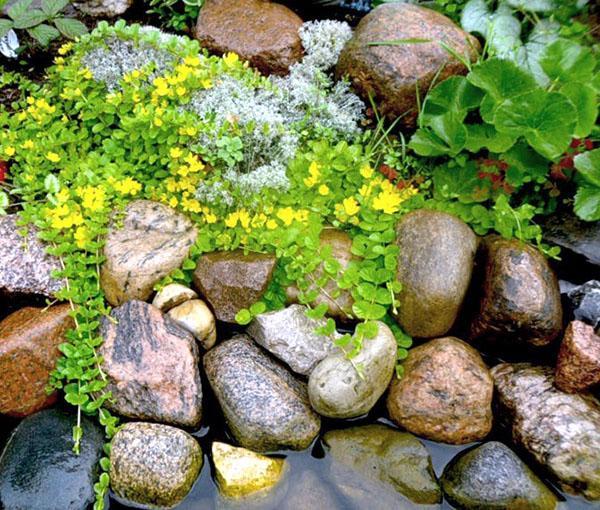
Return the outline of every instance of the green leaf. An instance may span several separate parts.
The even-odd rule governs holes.
[[[449,111],[454,112],[464,119],[468,111],[472,110],[478,107],[483,97],[482,91],[468,82],[464,76],[455,76],[447,79],[436,86],[427,96],[424,102],[422,118],[425,120],[432,117],[444,114]]]
[[[585,83],[592,80],[596,63],[593,55],[591,49],[581,46],[575,42],[563,39],[560,39],[548,46],[540,62],[542,68],[550,80],[566,83],[577,81]]]
[[[495,56],[506,58],[510,58],[522,45],[521,36],[521,24],[517,18],[513,16],[512,11],[503,4],[501,4],[496,12],[491,16],[487,33],[486,38],[491,51]]]
[[[516,64],[510,61],[497,58],[492,58],[473,67],[467,78],[470,83],[486,91],[497,102],[503,101],[536,89],[538,87],[534,78],[528,73],[519,68]]]
[[[509,166],[506,176],[509,184],[518,187],[524,183],[533,181],[544,182],[546,178],[549,168],[548,161],[523,141],[517,143],[509,150],[502,155],[503,159]]]
[[[579,187],[575,196],[574,210],[578,217],[586,221],[596,221],[600,220],[600,188],[595,186],[584,184]]]
[[[39,25],[47,20],[47,15],[42,11],[38,9],[33,9],[18,17],[14,22],[14,29],[25,29],[34,27]]]
[[[523,10],[531,12],[549,12],[555,9],[559,6],[554,0],[505,0],[508,5],[516,9]]]
[[[0,19],[0,38],[4,37],[13,27],[13,21],[12,21],[8,19]]]
[[[28,11],[31,4],[33,0],[20,0],[14,4],[8,9],[7,13],[9,17],[15,20],[19,18],[24,15]]]
[[[591,132],[598,116],[598,112],[597,95],[595,90],[592,86],[582,83],[567,83],[561,87],[560,92],[566,96],[574,105],[577,111],[577,123],[575,128],[574,135],[579,138],[586,138]]]
[[[384,317],[386,313],[386,308],[380,305],[371,303],[363,300],[359,300],[354,303],[352,307],[353,312],[358,318],[366,320],[378,320]]]
[[[66,6],[70,3],[70,0],[42,0],[41,5],[41,9],[50,17],[55,16],[64,10]]]
[[[465,125],[467,132],[467,141],[465,147],[468,150],[475,153],[485,148],[494,153],[501,153],[510,149],[516,141],[517,136],[498,132],[493,125],[487,124],[482,124],[470,125]]]
[[[28,30],[28,33],[35,39],[43,46],[47,46],[50,42],[58,38],[60,34],[58,30],[51,26],[46,24],[42,24]]]
[[[470,32],[476,32],[486,37],[488,32],[489,20],[491,13],[485,0],[470,0],[464,7],[461,16],[461,25],[464,30]]]
[[[536,23],[529,36],[527,41],[516,53],[513,60],[523,69],[531,73],[539,84],[545,87],[549,84],[550,80],[542,69],[540,62],[548,46],[558,39],[561,26],[558,22],[547,19],[543,19]]]
[[[9,204],[9,200],[8,195],[6,192],[0,191],[0,215],[2,215],[6,214],[6,208],[7,208]]]
[[[457,199],[463,203],[472,203],[486,201],[489,197],[489,193],[480,193],[485,186],[485,182],[478,178],[477,169],[474,162],[463,167],[457,167],[451,168],[447,165],[440,166],[434,170],[433,177],[434,192],[436,197],[448,199]]]
[[[250,323],[253,319],[252,315],[248,309],[243,309],[239,311],[238,312],[235,317],[236,322],[241,325],[246,325]]]
[[[590,184],[599,188],[600,188],[600,149],[596,149],[591,151],[576,155],[574,159],[574,164],[580,175]]]
[[[87,28],[83,23],[76,19],[72,18],[59,18],[54,20],[54,23],[60,32],[66,37],[71,39],[75,39],[87,33],[88,32]]]
[[[50,193],[57,194],[60,189],[60,184],[58,178],[53,174],[48,174],[45,179],[44,182],[44,187],[47,192]]]

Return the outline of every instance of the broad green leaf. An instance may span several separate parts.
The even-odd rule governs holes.
[[[7,12],[8,16],[14,20],[18,19],[28,11],[31,4],[33,0],[20,0],[14,4],[9,8]]]
[[[582,219],[588,221],[596,221],[600,220],[600,188],[598,187],[584,184],[579,187],[575,196],[574,211]]]
[[[579,154],[574,158],[574,163],[575,167],[581,176],[590,184],[600,188],[600,149],[596,149],[591,151]]]
[[[427,96],[424,102],[423,115],[423,119],[443,114],[449,111],[457,113],[463,120],[468,111],[478,107],[483,97],[483,92],[478,88],[472,85],[462,76],[455,76],[447,79],[436,86]]]
[[[444,142],[448,148],[448,153],[455,155],[459,153],[463,149],[466,142],[467,136],[466,128],[464,126],[460,115],[453,112],[448,113],[434,117],[428,122],[434,134]]]
[[[428,128],[418,129],[413,135],[408,145],[413,151],[419,155],[428,157],[445,155],[449,153],[449,150],[446,144]],[[356,255],[360,255],[360,254],[353,251]]]
[[[83,23],[76,19],[72,18],[59,18],[54,20],[54,24],[63,35],[71,39],[75,39],[87,33],[88,32],[87,28]]]
[[[497,11],[491,16],[488,31],[486,38],[492,54],[499,57],[508,58],[512,57],[517,50],[522,46],[521,35],[521,23],[504,4],[501,4]]]
[[[591,49],[581,46],[575,42],[563,39],[559,39],[548,46],[540,62],[542,68],[551,81],[557,80],[566,83],[577,81],[585,83],[592,80],[596,63],[595,59],[592,53]]]
[[[550,81],[541,66],[540,61],[547,47],[558,39],[561,26],[558,22],[547,19],[542,19],[536,23],[530,34],[526,43],[516,52],[514,61],[523,69],[532,73],[538,83],[546,88]]]
[[[465,148],[471,152],[475,153],[479,152],[482,148],[487,148],[490,152],[499,153],[505,152],[511,148],[517,140],[517,136],[504,133],[500,133],[495,129],[493,125],[487,124],[480,124],[472,125],[466,124],[467,134],[467,140]]]
[[[57,194],[60,189],[60,184],[58,178],[53,174],[48,174],[44,181],[44,187],[47,192],[50,193]]]
[[[524,141],[520,141],[509,150],[502,155],[503,160],[509,165],[506,176],[509,184],[518,187],[527,182],[535,181],[540,182],[545,181],[549,168],[548,160],[535,151]]]
[[[14,29],[25,29],[34,27],[39,25],[47,20],[47,15],[42,11],[38,9],[31,9],[31,10],[23,14],[14,20]]]
[[[13,21],[12,21],[8,19],[0,19],[0,38],[4,37],[13,27]]]
[[[489,19],[491,14],[488,8],[485,0],[470,0],[464,7],[461,16],[461,25],[464,30],[468,32],[477,32],[486,38],[489,24]]]
[[[462,203],[473,203],[485,201],[489,198],[489,192],[481,193],[486,187],[486,183],[477,177],[478,172],[474,163],[460,167],[451,168],[446,165],[438,167],[434,170],[433,177],[434,193],[436,197],[444,199],[457,199]]]
[[[497,58],[492,58],[475,66],[467,78],[470,83],[486,91],[494,100],[499,101],[511,98],[530,91],[536,89],[537,85],[534,78],[528,73],[522,70],[514,63],[510,61]]]
[[[559,6],[555,0],[503,0],[510,6],[516,9],[532,12],[549,12],[555,9]]]
[[[560,92],[571,100],[572,103],[574,104],[578,114],[577,119],[577,124],[573,135],[579,138],[585,138],[591,133],[598,115],[597,95],[595,90],[592,86],[582,83],[568,83],[561,87]]]
[[[29,34],[39,42],[42,46],[46,46],[53,40],[59,37],[60,35],[59,31],[53,27],[49,25],[45,24],[40,25],[28,30]]]
[[[66,6],[70,3],[70,0],[42,0],[41,5],[41,10],[49,16],[55,16],[64,10]]]

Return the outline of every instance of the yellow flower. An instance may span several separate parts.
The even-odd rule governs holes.
[[[374,172],[373,168],[368,164],[364,164],[360,169],[360,173],[363,178],[367,179],[371,178]]]
[[[123,195],[130,195],[134,196],[141,191],[142,185],[138,182],[130,177],[129,177],[115,183],[114,185],[114,189]]]
[[[56,199],[59,204],[64,204],[70,197],[70,193],[68,188],[62,188],[56,195]]]
[[[381,191],[375,198],[373,201],[373,209],[380,210],[388,214],[392,214],[398,211],[402,200],[399,194],[397,193],[386,191]]]
[[[210,79],[204,79],[201,84],[202,84],[203,88],[208,89],[212,87],[212,80]]]
[[[34,146],[34,144],[32,140],[30,139],[27,140],[20,146],[24,149],[32,149]]]
[[[163,121],[159,118],[155,118],[153,122],[156,127],[159,127],[163,125]]]
[[[216,223],[217,219],[216,215],[210,211],[208,210],[207,209],[204,213],[205,215],[204,217],[207,224],[212,224]]]
[[[288,207],[280,209],[277,213],[277,217],[281,220],[283,221],[284,225],[289,226],[293,221],[295,217],[294,210],[290,207],[288,205]]]
[[[241,226],[245,229],[249,228],[251,218],[250,217],[249,213],[244,209],[242,209],[239,213],[239,221]]]
[[[171,197],[168,202],[169,205],[173,208],[177,207],[177,206],[179,202],[177,198],[175,197]]]
[[[183,198],[182,202],[182,206],[185,211],[188,211],[193,213],[197,213],[201,211],[201,206],[198,200],[195,199]]]
[[[76,230],[74,234],[74,237],[76,241],[76,245],[81,249],[83,249],[89,239],[89,232],[86,226],[79,226]]]
[[[188,66],[195,67],[199,66],[200,64],[200,59],[196,56],[188,56],[184,58],[184,64]]]
[[[82,206],[87,209],[93,212],[101,210],[105,207],[106,193],[104,189],[99,187],[91,186],[85,186],[85,187],[77,189],[77,193],[82,200]]]
[[[343,208],[345,213],[349,216],[352,216],[358,213],[360,209],[360,207],[358,203],[354,197],[348,197],[342,201]]]
[[[226,66],[228,67],[232,67],[239,62],[239,56],[235,53],[233,52],[229,52],[223,56],[223,60]]]
[[[182,155],[183,153],[180,148],[176,147],[170,149],[170,157],[173,159],[179,159]]]
[[[53,163],[58,163],[61,159],[61,157],[56,153],[51,151],[46,154],[46,158]]]
[[[232,228],[236,227],[237,224],[239,219],[239,214],[236,210],[236,212],[230,213],[227,217],[224,222],[225,224],[228,228]]]
[[[185,87],[180,86],[176,88],[176,92],[178,96],[183,96],[186,94],[187,90]]]
[[[14,147],[10,146],[4,149],[4,153],[10,157],[15,155],[16,150]]]
[[[329,187],[325,184],[321,184],[318,189],[318,193],[323,196],[324,196],[328,195],[330,191]]]
[[[277,222],[275,220],[271,219],[270,219],[266,222],[266,225],[267,229],[272,230],[276,229],[278,226]]]
[[[185,133],[189,136],[195,136],[197,133],[197,129],[194,127],[189,127],[185,129]]]
[[[68,53],[72,48],[73,47],[73,43],[71,42],[64,44],[60,47],[58,51],[59,55],[64,55]]]
[[[90,80],[93,78],[93,75],[90,69],[86,68],[84,68],[79,71],[79,72],[85,79]]]
[[[318,164],[313,161],[309,167],[309,177],[304,179],[304,184],[310,188],[314,186],[318,181],[321,175]]]

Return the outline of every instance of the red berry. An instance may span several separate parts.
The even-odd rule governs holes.
[[[585,148],[588,150],[592,150],[594,146],[592,140],[588,139],[587,138],[584,142]]]
[[[559,166],[566,169],[569,169],[574,167],[574,160],[572,155],[567,155],[563,157],[559,163]]]
[[[505,172],[508,170],[509,166],[505,161],[499,161],[498,163],[498,167],[501,171]]]
[[[580,139],[574,138],[571,143],[570,146],[572,148],[576,148],[580,146],[582,142]]]
[[[0,161],[0,182],[5,182],[8,171],[8,163],[4,161]]]

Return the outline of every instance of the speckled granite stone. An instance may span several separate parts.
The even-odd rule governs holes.
[[[555,375],[555,382],[558,388],[568,393],[583,392],[600,383],[600,336],[595,334],[593,327],[580,321],[572,321],[567,328],[559,352]]]
[[[0,259],[2,263],[0,267],[0,292],[9,293],[39,294],[52,298],[56,292],[62,288],[62,284],[60,280],[52,278],[51,273],[61,269],[59,261],[46,253],[44,245],[36,236],[36,231],[34,227],[29,227],[29,233],[25,238],[17,233],[22,227],[17,226],[18,215],[8,215],[0,218]]]
[[[0,413],[18,417],[27,416],[52,404],[56,399],[56,394],[49,395],[46,391],[50,373],[55,367],[61,354],[57,347],[65,341],[65,332],[75,325],[69,315],[70,306],[66,304],[43,309],[27,307],[15,312],[5,319],[0,324]]]
[[[151,305],[138,301],[130,301],[111,312],[112,321],[105,317],[100,327],[104,342],[98,352],[104,359],[103,369],[108,378],[107,390],[112,392],[114,402],[107,402],[107,407],[120,414],[127,417],[195,428],[200,423],[202,411],[202,391],[199,367],[199,356],[197,344],[192,335]]]
[[[123,426],[113,438],[110,459],[110,471],[111,489],[118,500],[129,506],[135,506],[139,508],[174,508],[185,498],[199,474],[203,464],[202,450],[196,440],[186,432],[170,426],[138,422],[132,422]]]
[[[297,379],[281,365],[268,356],[246,335],[239,335],[215,347],[204,356],[204,366],[207,377],[223,411],[227,423],[234,437],[244,447],[258,452],[271,451],[286,448],[301,450],[308,447],[320,431],[320,418],[309,406],[306,385]]]
[[[117,306],[131,299],[147,300],[151,296],[155,283],[174,270],[180,267],[197,237],[197,230],[190,220],[163,204],[145,200],[136,200],[127,205],[123,221],[112,221],[104,249],[106,260],[101,269],[101,285],[110,304]]]
[[[116,17],[126,12],[133,3],[133,0],[81,0],[83,1],[73,2],[77,9],[85,14],[94,17]]]

